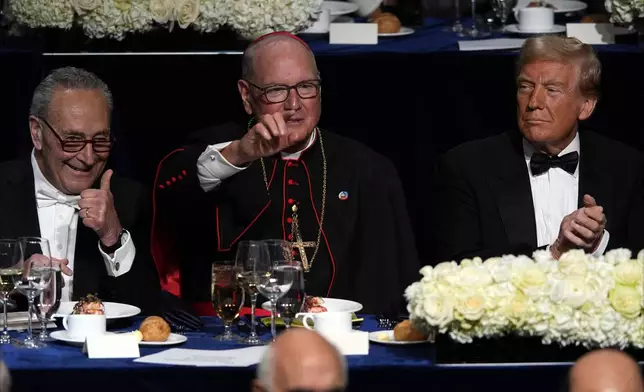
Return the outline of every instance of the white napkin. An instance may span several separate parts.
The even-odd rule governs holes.
[[[459,49],[461,51],[471,51],[494,50],[513,49],[517,49],[521,48],[525,40],[520,38],[497,38],[499,39],[479,40],[458,41]]]

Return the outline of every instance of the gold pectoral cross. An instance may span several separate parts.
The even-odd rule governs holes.
[[[297,248],[299,252],[302,265],[304,271],[308,273],[312,265],[309,264],[308,258],[306,252],[306,247],[316,247],[316,242],[313,241],[303,242],[301,234],[299,230],[299,225],[297,211],[297,207],[295,204],[292,208],[293,215],[292,218],[292,233],[296,241],[292,245],[293,249]]]

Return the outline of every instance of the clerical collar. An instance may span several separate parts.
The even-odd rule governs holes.
[[[523,149],[525,161],[529,169],[530,158],[531,160],[532,155],[539,152],[526,138],[522,138]],[[575,151],[580,154],[580,148],[579,133],[577,132],[574,139],[570,142],[568,146],[561,151],[557,156],[561,156]],[[573,175],[576,178],[578,175],[579,169],[578,165]]]
[[[65,195],[51,184],[46,178],[42,172],[35,157],[35,149],[33,149],[31,156],[31,163],[34,176],[35,191],[37,195],[39,190],[45,191],[50,194],[59,194],[65,196]]]
[[[316,137],[317,132],[316,131],[317,128],[314,128],[309,137],[309,139],[306,146],[302,149],[301,150],[294,153],[289,153],[283,152],[281,153],[282,157],[282,159],[287,160],[296,160],[300,159],[301,154],[308,149],[314,144]]]

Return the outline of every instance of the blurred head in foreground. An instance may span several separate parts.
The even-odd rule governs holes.
[[[569,377],[569,392],[644,392],[644,387],[640,370],[638,364],[629,356],[620,351],[611,349],[604,349],[590,352],[579,358],[571,370]]]

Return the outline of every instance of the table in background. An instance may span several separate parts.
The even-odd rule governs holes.
[[[130,359],[88,359],[79,348],[54,341],[49,347],[38,350],[23,349],[10,346],[2,347],[4,360],[10,369],[14,382],[13,392],[40,390],[44,384],[62,386],[69,392],[90,390],[94,392],[135,391],[179,391],[183,389],[193,390],[248,391],[255,371],[254,367],[244,368],[203,368],[180,366],[168,366],[137,363]],[[495,391],[553,390],[559,386],[569,364],[530,366],[512,365],[488,367],[477,365],[462,367],[431,366],[435,351],[432,345],[394,346],[370,343],[370,355],[348,357],[351,391],[410,390],[437,391],[465,391],[478,390],[483,386],[494,387]],[[204,318],[206,325],[203,333],[187,333],[188,341],[183,345],[158,348],[141,347],[141,357],[173,347],[196,349],[226,349],[244,347],[238,344],[217,342],[212,339],[213,334],[221,333],[223,329],[213,318]],[[373,331],[378,329],[375,317],[366,316],[361,330]]]

